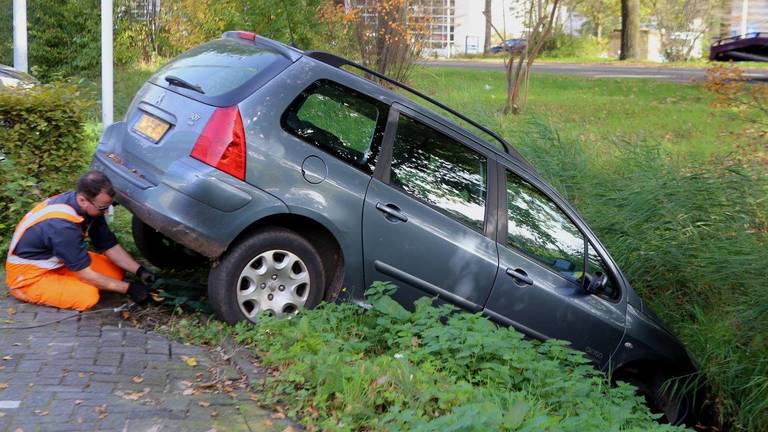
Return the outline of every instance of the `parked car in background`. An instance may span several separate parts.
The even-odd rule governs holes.
[[[0,91],[7,89],[21,89],[34,87],[35,85],[39,84],[38,80],[26,73],[5,65],[0,64]]]
[[[493,46],[489,49],[490,53],[497,54],[508,51],[520,51],[524,50],[527,45],[527,40],[523,38],[518,38],[514,39],[509,39],[504,41],[500,44]]]
[[[133,213],[133,236],[140,251],[156,266],[174,266],[202,256],[211,259],[207,298],[218,315],[229,323],[257,319],[260,313],[293,313],[326,301],[346,300],[364,305],[364,291],[375,281],[391,281],[399,287],[394,298],[408,307],[419,297],[430,296],[523,332],[531,338],[568,340],[614,378],[636,383],[653,407],[675,424],[691,418],[689,402],[660,392],[665,381],[697,370],[682,344],[637,295],[603,245],[570,204],[538,175],[532,165],[496,133],[416,90],[332,54],[304,51],[246,32],[227,32],[221,38],[191,49],[163,67],[140,88],[123,119],[105,129],[91,165],[111,177],[119,201]],[[465,121],[466,127],[368,79],[341,68],[353,67],[436,105]]]

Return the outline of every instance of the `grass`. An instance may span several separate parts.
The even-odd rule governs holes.
[[[514,144],[520,144],[519,129],[530,115],[538,116],[553,126],[564,139],[588,145],[599,145],[616,141],[651,140],[660,144],[674,155],[702,159],[727,153],[731,150],[740,128],[729,116],[716,112],[709,106],[713,98],[698,86],[637,79],[594,79],[540,74],[531,76],[528,111],[526,116],[504,116],[501,111],[506,95],[505,80],[503,71],[474,70],[430,67],[420,69],[412,80],[415,87],[426,91],[451,107],[460,107],[464,113],[471,113],[473,118],[499,132]]]

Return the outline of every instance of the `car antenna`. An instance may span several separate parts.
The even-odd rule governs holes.
[[[286,19],[288,27],[290,40],[290,45],[294,48],[298,48],[295,42],[295,41],[292,29],[291,22],[287,7],[286,6],[285,0],[282,0],[284,11],[285,11]]]

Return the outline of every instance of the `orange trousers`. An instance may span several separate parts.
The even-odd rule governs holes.
[[[90,309],[99,301],[99,292],[98,288],[79,279],[76,274],[65,267],[61,267],[46,273],[35,282],[28,286],[9,290],[11,295],[20,300],[29,303],[46,305],[66,309],[72,309],[83,311]],[[121,281],[124,276],[124,271],[116,265],[107,257],[98,253],[88,252],[91,259],[91,268],[101,274]]]

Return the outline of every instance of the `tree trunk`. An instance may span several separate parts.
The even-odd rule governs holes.
[[[490,50],[491,44],[492,17],[491,10],[492,0],[485,0],[485,8],[484,12],[485,18],[485,36],[483,54],[488,55]]]
[[[621,0],[622,10],[621,46],[620,60],[631,59],[640,59],[640,33],[639,0]]]

